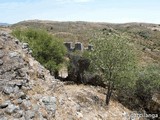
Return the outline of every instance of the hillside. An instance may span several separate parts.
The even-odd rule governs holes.
[[[139,66],[144,66],[148,65],[152,63],[160,63],[160,25],[155,24],[139,23],[114,24],[104,23],[75,22],[62,22],[46,21],[32,20],[30,21],[24,21],[13,25],[9,27],[0,27],[1,34],[0,35],[0,91],[1,89],[0,98],[0,120],[10,120],[14,119],[23,120],[31,120],[29,119],[38,120],[89,120],[129,120],[128,115],[136,112],[129,109],[131,107],[124,104],[122,105],[116,98],[116,93],[112,98],[109,107],[106,107],[105,103],[105,99],[106,89],[100,87],[96,87],[88,85],[77,85],[70,82],[63,82],[51,76],[49,71],[45,69],[42,65],[33,58],[28,50],[28,45],[26,48],[26,43],[22,43],[10,34],[15,28],[20,28],[22,29],[28,27],[47,30],[49,33],[61,38],[65,41],[74,42],[82,42],[86,46],[95,34],[99,34],[99,32],[103,32],[105,34],[111,34],[115,33],[120,35],[129,40],[131,44],[136,48],[139,61]],[[159,110],[159,94],[154,94],[152,102],[148,104],[147,108]]]
[[[0,26],[9,26],[11,24],[5,23],[0,23]]]
[[[8,33],[4,31],[0,31],[0,120],[72,120],[119,120],[124,120],[128,119],[128,115],[133,112],[126,108],[121,104],[114,100],[111,100],[111,103],[109,109],[105,106],[104,102],[105,98],[105,90],[100,87],[87,86],[81,85],[73,85],[66,83],[60,81],[51,76],[48,70],[47,70],[31,56],[28,52],[27,48],[24,43],[22,43],[18,40],[13,37]]]
[[[120,24],[100,23],[84,22],[80,21],[74,22],[65,22],[45,21],[35,20],[32,20],[28,21],[23,21],[13,25],[11,28],[13,29],[17,27],[23,28],[28,27],[44,29],[48,31],[50,33],[58,37],[63,39],[64,41],[75,42],[82,42],[85,47],[92,38],[93,38],[93,34],[97,34],[99,31],[104,32],[108,34],[116,33],[121,35],[125,37],[131,41],[137,49],[141,55],[140,60],[142,65],[149,64],[153,62],[159,62],[160,60],[160,25],[156,24],[142,23],[132,23]]]

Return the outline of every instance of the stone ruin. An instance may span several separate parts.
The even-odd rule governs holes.
[[[84,48],[82,43],[80,42],[76,42],[75,44],[75,48],[73,49],[83,51],[83,47]]]
[[[91,45],[89,44],[86,49],[85,47],[84,49],[83,43],[79,42],[76,42],[73,47],[73,43],[71,42],[64,42],[64,44],[69,52],[72,52],[77,50],[81,51],[86,50],[92,50],[93,49],[93,45]]]
[[[73,51],[74,49],[72,46],[72,42],[64,42],[64,44],[66,47],[68,51]]]
[[[93,45],[89,44],[87,50],[90,50],[88,51],[93,50]]]

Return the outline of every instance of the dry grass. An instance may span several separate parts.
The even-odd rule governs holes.
[[[128,114],[132,112],[116,101],[112,100],[111,99],[109,107],[108,108],[105,104],[105,96],[100,89],[101,88],[96,87],[80,85],[65,85],[64,88],[65,93],[62,92],[64,91],[58,92],[57,91],[53,94],[58,97],[58,102],[56,118],[57,120],[61,120],[60,119],[58,115],[61,115],[61,119],[64,120],[62,119],[70,120],[71,118],[77,120],[126,120],[125,116],[123,115],[124,113]],[[78,118],[78,116],[76,115],[79,113],[83,115],[83,117],[82,118]],[[77,105],[81,107],[77,114],[77,112]]]

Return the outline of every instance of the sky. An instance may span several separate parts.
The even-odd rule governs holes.
[[[32,20],[36,19],[43,20],[64,21],[80,21],[99,22],[120,23],[134,22],[138,22],[155,23],[160,24],[160,0],[0,0],[0,22],[3,23],[9,23],[11,24],[26,20]]]

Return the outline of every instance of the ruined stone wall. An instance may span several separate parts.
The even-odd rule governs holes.
[[[92,50],[93,49],[93,45],[90,45],[90,44],[85,48],[83,44],[84,43],[78,42],[76,42],[73,46],[73,43],[71,42],[64,42],[65,47],[66,45],[67,50],[71,52],[74,51],[78,50],[81,51],[88,50]]]

